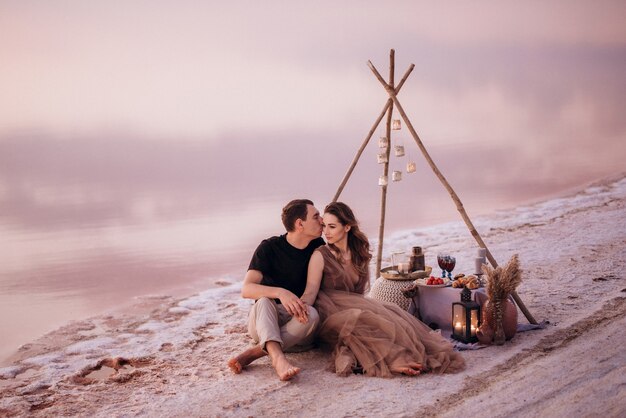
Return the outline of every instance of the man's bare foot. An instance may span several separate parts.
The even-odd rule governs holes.
[[[291,379],[299,373],[301,369],[297,367],[291,365],[283,355],[273,362],[274,367],[281,381],[287,381]]]
[[[416,376],[420,374],[422,370],[422,365],[418,363],[409,363],[408,365],[399,367],[395,367],[391,369],[393,373],[403,374],[409,376]]]
[[[260,345],[258,345],[249,349],[248,349],[236,357],[232,358],[228,361],[228,365],[232,372],[236,374],[240,374],[245,366],[246,366],[257,359],[262,357],[266,355],[266,354],[262,349]]]

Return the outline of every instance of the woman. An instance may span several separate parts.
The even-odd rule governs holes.
[[[397,306],[363,297],[369,286],[369,263],[371,256],[367,237],[360,231],[352,210],[345,203],[335,202],[327,205],[323,218],[323,230],[327,243],[314,252],[309,262],[307,286],[301,299],[306,303],[315,305],[320,315],[321,321],[319,332],[320,339],[332,347],[335,373],[346,376],[358,370],[372,376],[389,377],[396,373],[412,376],[429,371],[441,373],[461,370],[465,364],[461,355],[453,350],[452,345],[421,322]]]

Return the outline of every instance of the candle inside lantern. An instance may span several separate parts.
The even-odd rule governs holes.
[[[407,167],[406,169],[407,173],[414,173],[416,170],[416,164],[413,162],[409,162],[407,163]]]
[[[452,325],[453,329],[452,338],[465,343],[477,342],[477,331],[480,325],[480,305],[474,301],[472,301],[472,291],[465,287],[461,292],[461,300],[452,304]]]
[[[401,123],[400,119],[394,119],[392,122],[392,129],[395,130],[400,130],[401,128]]]
[[[486,248],[480,247],[479,247],[477,252],[477,256],[480,257],[485,258],[486,256]]]
[[[407,274],[409,269],[409,265],[408,263],[400,262],[402,263],[398,263],[398,271],[402,274]]]
[[[382,174],[379,178],[379,183],[378,181],[379,186],[386,186],[388,184],[388,180],[387,176],[383,175]]]
[[[479,312],[474,310],[471,311],[470,320],[470,336],[472,337],[476,337],[477,327],[478,329],[479,323]]]

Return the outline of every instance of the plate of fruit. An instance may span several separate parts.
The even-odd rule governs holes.
[[[447,278],[439,278],[432,276],[431,277],[417,280],[415,281],[416,285],[436,288],[446,287],[450,286],[452,281]]]

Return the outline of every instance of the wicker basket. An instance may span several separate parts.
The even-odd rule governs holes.
[[[410,299],[409,299],[403,295],[402,290],[414,283],[414,279],[394,279],[390,280],[383,277],[378,277],[374,283],[369,293],[369,297],[382,301],[396,304],[397,305],[404,310],[408,310],[410,303]]]

